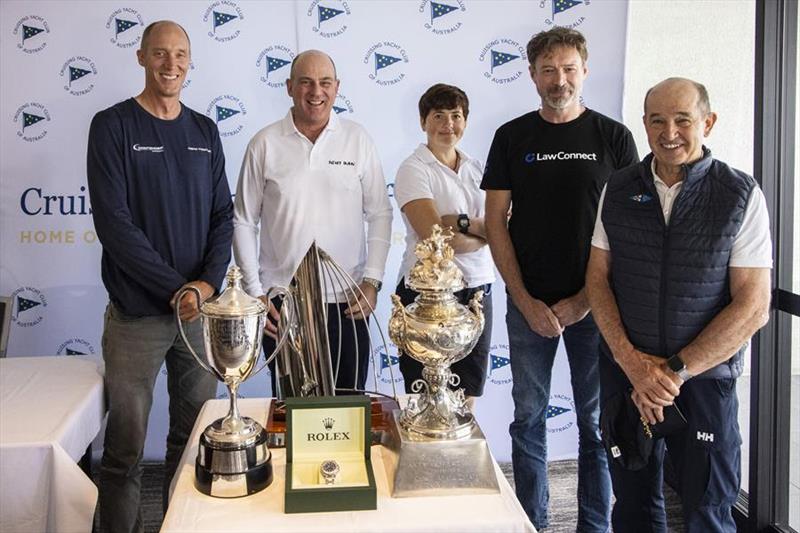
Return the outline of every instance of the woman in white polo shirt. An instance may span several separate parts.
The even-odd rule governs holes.
[[[482,289],[485,293],[483,307],[486,318],[484,331],[470,354],[452,366],[452,371],[461,377],[459,388],[464,388],[467,396],[471,398],[482,395],[486,378],[492,323],[491,284],[494,280],[494,267],[486,238],[484,223],[484,193],[479,187],[483,173],[482,164],[456,147],[466,127],[469,110],[468,98],[462,90],[454,86],[436,83],[420,97],[419,110],[422,129],[427,134],[427,142],[418,146],[412,155],[401,164],[395,182],[394,195],[400,209],[407,229],[405,249],[396,292],[404,305],[411,304],[418,293],[405,286],[405,277],[416,260],[414,253],[417,242],[430,236],[434,224],[451,228],[455,234],[450,243],[455,252],[455,262],[462,271],[467,288],[456,293],[459,303],[466,304],[475,292]],[[406,355],[400,357],[400,369],[404,377],[406,391],[411,392],[411,384],[421,376],[422,365]]]

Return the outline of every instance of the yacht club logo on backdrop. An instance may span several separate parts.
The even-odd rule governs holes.
[[[276,44],[263,49],[260,53],[256,62],[256,66],[261,75],[259,79],[268,86],[272,88],[281,88],[286,86],[286,79],[289,78],[290,70],[290,66],[295,55],[291,48],[284,45]]]
[[[570,28],[575,28],[581,25],[586,19],[585,15],[587,7],[591,5],[592,0],[540,0],[539,7],[546,14],[544,22],[548,25],[555,25]]]
[[[44,316],[44,310],[47,306],[47,301],[43,293],[36,288],[27,286],[21,287],[11,293],[12,307],[11,321],[22,327],[30,327],[35,326],[43,320]]]
[[[495,385],[504,385],[512,383],[512,379],[510,363],[509,350],[508,345],[502,344],[490,345],[489,355],[490,363],[488,380]]]
[[[363,59],[363,63],[368,66],[370,74],[367,76],[377,84],[383,86],[388,86],[396,84],[405,78],[404,66],[409,62],[408,56],[406,52],[399,44],[389,41],[383,41],[375,44],[370,47]]]
[[[60,73],[64,83],[63,87],[65,91],[72,95],[77,96],[88,94],[94,87],[93,81],[98,72],[95,63],[89,58],[82,56],[73,56],[66,60],[62,66]]]
[[[221,137],[229,137],[238,134],[244,127],[243,118],[247,113],[246,109],[242,101],[237,97],[230,95],[222,95],[213,99],[206,108],[206,115],[216,122]]]
[[[418,12],[424,15],[426,21],[424,27],[433,33],[439,35],[444,35],[452,33],[456,31],[462,27],[461,14],[466,11],[465,3],[461,0],[443,0],[438,2],[430,0],[422,0],[419,5]]]
[[[210,25],[208,36],[219,42],[231,41],[239,36],[241,32],[240,28],[241,22],[245,18],[242,10],[236,3],[229,0],[221,0],[212,3],[206,10],[203,17],[203,22]]]
[[[22,18],[17,22],[12,33],[17,39],[17,48],[28,54],[36,53],[44,49],[47,45],[47,36],[50,32],[49,25],[45,19],[36,15],[30,15]]]
[[[57,355],[75,356],[95,354],[95,350],[91,343],[81,338],[72,338],[60,344],[57,350]]]
[[[350,100],[343,94],[338,93],[336,99],[332,108],[336,114],[344,114],[342,113],[352,114],[354,110]]]
[[[510,83],[520,78],[527,69],[527,58],[525,48],[515,41],[507,38],[500,38],[487,43],[481,50],[479,60],[484,68],[483,76],[492,82],[501,85]]]
[[[389,342],[388,345],[381,345],[373,350],[373,359],[379,366],[379,380],[383,383],[388,384],[395,383],[399,383],[403,381],[403,377],[399,369],[399,355],[395,343]]]
[[[342,35],[348,28],[347,21],[351,13],[350,8],[347,2],[343,0],[315,0],[310,3],[306,15],[313,20],[312,31],[325,38],[332,38]]]
[[[110,42],[121,48],[129,48],[135,46],[140,42],[144,26],[144,22],[140,14],[132,8],[125,7],[115,10],[108,18],[105,27],[111,32]]]
[[[574,425],[576,419],[574,402],[571,397],[560,394],[555,394],[550,396],[550,400],[547,407],[546,414],[546,427],[548,433],[559,433],[565,431]]]
[[[46,124],[52,120],[46,106],[36,102],[29,102],[19,107],[16,111],[12,121],[17,125],[17,136],[28,142],[35,142],[44,138],[47,134]]]

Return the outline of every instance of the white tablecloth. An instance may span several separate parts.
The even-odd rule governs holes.
[[[0,532],[90,532],[97,499],[97,488],[77,464],[100,429],[105,411],[102,376],[95,361],[63,356],[53,357],[13,357],[0,359]]]
[[[500,489],[500,494],[415,498],[391,498],[382,458],[383,446],[371,446],[372,461],[377,487],[377,510],[328,513],[284,514],[284,495],[285,449],[272,449],[272,462],[275,476],[273,482],[267,489],[247,497],[235,499],[212,498],[197,491],[194,486],[194,463],[197,452],[197,444],[201,431],[215,419],[225,415],[228,408],[228,400],[211,400],[205,404],[196,424],[172,484],[170,504],[162,526],[162,532],[214,532],[225,531],[248,532],[308,532],[313,531],[384,532],[475,532],[479,531],[512,532],[535,532],[507,481],[495,463]],[[243,399],[239,403],[241,413],[265,424],[269,399]]]

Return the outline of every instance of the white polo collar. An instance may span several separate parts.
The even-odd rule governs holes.
[[[430,150],[425,143],[421,143],[415,150],[415,154],[423,163],[431,165],[440,165],[451,170],[440,162]],[[473,159],[459,148],[455,147],[460,159],[461,165],[463,165]],[[459,166],[460,171],[461,166]]]
[[[297,128],[294,122],[292,114],[292,109],[291,107],[282,121],[282,134],[286,136],[294,134],[303,135]],[[338,116],[335,112],[331,111],[328,122],[323,131],[330,130],[335,130],[339,128],[340,124]]]

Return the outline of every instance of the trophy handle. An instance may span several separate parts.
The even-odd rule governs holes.
[[[272,353],[268,355],[265,352],[265,361],[260,367],[250,374],[250,376],[256,375],[266,367],[278,354],[289,337],[289,333],[291,329],[291,325],[294,320],[294,299],[290,290],[284,287],[277,286],[270,288],[266,296],[269,303],[275,295],[283,295],[284,299],[283,307],[288,306],[287,322],[290,326],[285,328]],[[269,316],[266,316],[265,320],[269,320]],[[268,315],[268,311],[265,313]]]
[[[485,324],[485,317],[483,312],[483,308],[482,301],[484,294],[484,290],[478,290],[473,296],[468,304],[470,309],[479,321],[480,327],[482,331]]]
[[[180,303],[183,297],[189,292],[193,292],[196,295],[199,311],[202,298],[200,290],[193,286],[188,286],[179,291],[175,301],[175,316],[179,335],[189,351],[201,367],[216,377],[221,381],[225,382],[224,377],[214,368],[200,358],[191,345],[184,331],[183,323],[180,317]]]

